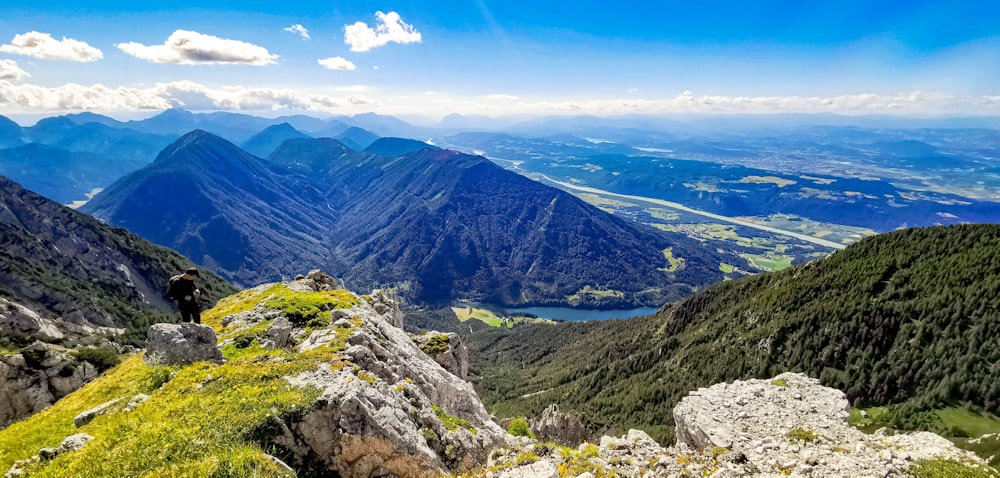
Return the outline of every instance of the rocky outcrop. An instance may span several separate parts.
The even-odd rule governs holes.
[[[146,362],[155,365],[180,365],[203,361],[222,363],[223,359],[222,353],[217,344],[217,336],[212,328],[205,325],[189,323],[175,324],[159,323],[150,327],[147,334],[146,351],[143,358]]]
[[[489,477],[523,476],[506,472],[522,470],[526,472],[550,468],[537,463],[545,462],[557,467],[560,476],[576,476],[588,471],[600,477],[612,473],[621,477],[658,476],[702,476],[737,477],[751,476],[862,477],[905,476],[912,465],[922,460],[941,459],[963,463],[972,468],[988,469],[984,461],[970,452],[960,450],[948,440],[928,432],[889,435],[883,431],[866,434],[848,424],[848,403],[843,392],[819,385],[819,381],[800,374],[787,373],[770,380],[752,380],[718,384],[692,392],[675,407],[677,444],[665,449],[642,431],[632,430],[622,437],[602,437],[599,446],[584,443],[575,449],[552,450],[552,446],[524,439],[518,447],[491,456]]]
[[[284,348],[291,354],[313,354],[331,350],[340,350],[333,363],[324,363],[317,368],[287,379],[294,386],[315,388],[320,392],[316,402],[304,413],[285,418],[265,440],[265,446],[280,450],[281,459],[294,468],[346,477],[390,476],[411,477],[433,477],[477,469],[485,462],[491,450],[508,445],[510,437],[492,420],[470,384],[449,372],[422,351],[401,328],[402,315],[393,300],[379,290],[370,295],[357,298],[357,305],[322,312],[330,322],[329,326],[308,331],[301,322],[289,321],[279,312],[262,305],[222,319],[224,336],[240,337],[254,330],[268,330],[251,338],[269,347],[277,347],[282,340],[273,340],[278,335],[284,338]],[[317,281],[299,279],[287,285],[290,290],[305,292],[321,292],[327,289]],[[233,338],[222,342],[242,346],[248,339]]]
[[[71,355],[69,349],[40,342],[35,343],[10,356],[0,356],[0,430],[14,422],[44,409],[98,376],[98,367],[88,362],[80,362]]]
[[[0,297],[0,337],[23,343],[37,341],[57,344],[70,347],[94,345],[99,346],[109,346],[111,342],[107,339],[124,333],[124,329],[118,328],[94,326],[86,323],[75,323],[63,320],[55,320],[47,318],[28,307],[8,298]]]
[[[561,412],[557,404],[552,404],[543,411],[540,417],[530,422],[530,426],[537,439],[544,442],[549,441],[563,445],[575,447],[591,438],[593,434],[579,417],[571,413]]]
[[[447,370],[458,377],[464,379],[468,377],[470,360],[468,349],[457,333],[443,333],[435,331],[429,331],[411,337],[421,350],[430,356],[439,364]]]

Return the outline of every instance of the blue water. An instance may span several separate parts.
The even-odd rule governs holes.
[[[559,319],[569,321],[578,321],[605,320],[615,318],[625,318],[644,315],[649,315],[654,313],[659,309],[650,307],[627,310],[587,310],[553,307],[531,307],[527,308],[505,309],[512,315],[516,315],[519,313],[526,313],[535,315],[541,318],[554,319]]]

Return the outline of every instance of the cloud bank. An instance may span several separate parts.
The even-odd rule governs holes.
[[[324,59],[317,60],[318,63],[326,69],[338,71],[352,71],[356,69],[356,65],[348,60],[338,56]]]
[[[259,88],[235,86],[216,88],[189,81],[161,83],[145,88],[127,87],[110,88],[100,84],[88,86],[70,83],[59,87],[46,87],[0,80],[0,108],[7,110],[34,111],[43,110],[78,110],[123,111],[159,109],[178,107],[194,110],[298,110],[316,112],[342,112],[347,108],[354,112],[358,107],[369,108],[380,106],[382,102],[357,94],[338,96],[308,93],[289,89]]]
[[[283,29],[283,31],[293,33],[299,35],[302,39],[307,40],[311,38],[309,32],[307,28],[300,24],[294,24],[290,26]]]
[[[398,13],[393,11],[386,13],[378,11],[376,17],[380,24],[374,28],[369,27],[366,23],[360,21],[353,24],[345,26],[345,43],[351,46],[350,50],[356,52],[363,52],[392,43],[404,44],[421,42],[422,36],[412,25],[404,23]]]
[[[53,39],[52,34],[33,31],[27,33],[15,35],[10,44],[0,45],[0,52],[15,54],[50,60],[60,60],[82,62],[96,61],[103,58],[103,52],[91,46],[85,42],[64,37],[60,40]]]
[[[0,60],[0,80],[12,80],[19,81],[22,79],[31,76],[26,72],[18,67],[15,61],[7,59]]]
[[[122,51],[137,58],[156,63],[170,63],[191,65],[208,64],[241,64],[261,66],[275,63],[278,56],[270,53],[265,48],[249,43],[237,40],[225,39],[192,31],[176,30],[163,45],[145,45],[135,42],[120,43],[115,45]]]
[[[1000,96],[959,96],[940,93],[914,92],[891,95],[859,94],[830,97],[775,96],[769,97],[738,97],[701,95],[685,92],[675,97],[658,99],[633,99],[629,98],[574,101],[536,101],[504,95],[458,97],[445,94],[419,94],[402,97],[372,97],[360,94],[368,91],[367,87],[331,87],[328,94],[288,89],[236,86],[212,87],[189,81],[161,83],[146,87],[109,87],[99,84],[88,86],[70,83],[55,88],[8,81],[19,75],[8,61],[0,61],[0,71],[15,71],[7,74],[11,79],[0,79],[0,111],[7,113],[70,110],[125,111],[179,107],[194,110],[295,110],[324,113],[353,113],[375,111],[388,114],[428,114],[461,112],[491,115],[520,114],[680,114],[684,113],[723,114],[828,113],[848,115],[881,114],[908,115],[1000,115]]]

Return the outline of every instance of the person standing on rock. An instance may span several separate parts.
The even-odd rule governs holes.
[[[192,322],[200,325],[200,300],[201,292],[193,281],[200,276],[197,268],[192,267],[186,270],[184,274],[174,276],[169,279],[168,297],[176,301],[181,314],[182,322]]]

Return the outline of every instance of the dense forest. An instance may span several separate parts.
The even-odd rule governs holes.
[[[510,331],[497,329],[477,332],[469,337],[480,371],[477,388],[484,401],[499,415],[536,414],[552,401],[581,413],[594,424],[612,429],[644,428],[662,441],[672,434],[672,408],[688,391],[723,381],[772,376],[785,371],[803,372],[845,392],[856,406],[892,405],[890,415],[897,427],[928,427],[928,411],[959,403],[995,413],[1000,412],[1000,225],[963,225],[902,230],[866,239],[827,257],[782,271],[721,283],[683,301],[668,305],[650,317],[594,323],[522,326]]]

